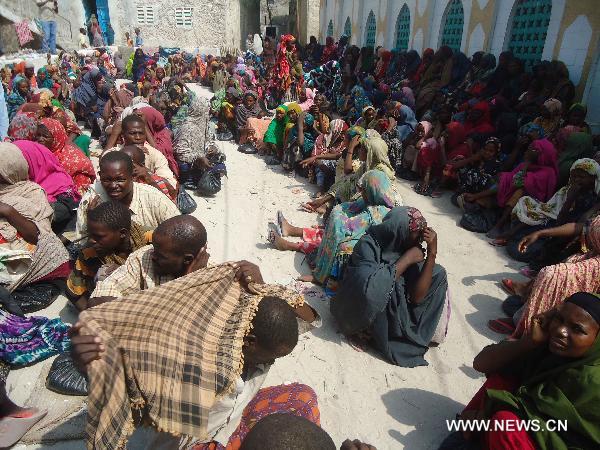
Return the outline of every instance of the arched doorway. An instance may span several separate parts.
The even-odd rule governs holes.
[[[365,33],[365,47],[375,47],[376,39],[376,21],[375,16],[372,9],[369,14],[366,22]]]
[[[410,33],[410,11],[407,5],[404,4],[399,13],[396,21],[395,44],[395,50],[408,50],[408,45]]]
[[[441,45],[445,45],[456,51],[459,51],[461,47],[462,38],[464,23],[464,9],[461,0],[451,0],[446,7],[444,24],[441,41]]]
[[[350,17],[347,17],[344,27],[344,35],[346,35],[350,40],[352,33],[352,25],[350,19]]]
[[[326,36],[329,37],[333,37],[333,31],[334,33],[333,26],[333,22],[334,21],[330,20],[327,29]]]
[[[515,4],[507,48],[512,51],[515,56],[523,60],[526,68],[530,68],[541,60],[543,52],[552,9],[552,0],[517,0]]]

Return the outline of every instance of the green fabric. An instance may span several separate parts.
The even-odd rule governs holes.
[[[135,52],[133,52],[127,62],[126,67],[126,74],[129,79],[133,79],[133,62],[135,54]]]
[[[540,419],[542,427],[546,419],[567,420],[568,431],[553,432],[541,430],[531,434],[540,450],[568,450],[600,448],[600,408],[599,404],[600,386],[600,334],[586,355],[577,359],[569,359],[553,355],[545,348],[527,358],[523,371],[522,384],[514,394],[507,391],[487,389],[486,412],[489,418],[495,411],[506,410],[514,411],[524,420]]]
[[[284,136],[288,120],[287,114],[288,108],[286,105],[281,105],[276,109],[282,110],[286,113],[285,118],[282,120],[273,119],[263,137],[263,142],[273,144],[279,147],[283,146]]]
[[[73,142],[88,158],[90,157],[90,153],[89,148],[91,143],[91,139],[88,135],[82,134],[77,137],[77,138],[73,140]]]
[[[64,107],[61,102],[56,99],[52,99],[51,102],[52,105],[64,111],[65,108]]]
[[[591,134],[580,132],[576,132],[569,135],[565,144],[565,149],[560,154],[558,159],[559,173],[559,184],[563,185],[567,183],[569,178],[570,169],[576,160],[583,158],[593,157],[593,139]]]

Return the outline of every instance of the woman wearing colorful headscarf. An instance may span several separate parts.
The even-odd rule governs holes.
[[[20,75],[16,75],[12,81],[12,89],[10,93],[6,98],[6,103],[9,120],[12,120],[21,106],[27,102],[30,95],[29,84],[26,78]]]
[[[344,160],[344,174],[329,188],[328,193],[310,202],[301,205],[303,209],[309,212],[321,212],[323,208],[326,204],[346,202],[354,198],[357,193],[357,188],[356,183],[362,176],[366,172],[370,170],[377,170],[382,171],[392,182],[395,178],[395,172],[389,160],[387,146],[377,131],[373,130],[367,130],[364,136],[357,134],[350,141]],[[358,152],[358,157],[360,164],[356,170],[354,152]],[[396,195],[396,203],[401,204],[401,199]]]
[[[562,114],[562,104],[559,99],[551,98],[544,102],[541,108],[541,115],[535,119],[533,123],[542,127],[547,137],[552,138],[559,128]]]
[[[29,169],[29,179],[42,187],[51,206],[54,211],[52,222],[53,229],[57,232],[62,232],[74,215],[81,197],[71,177],[62,166],[55,155],[46,147],[36,142],[25,140],[15,140],[14,145],[18,147],[27,162]]]
[[[90,160],[72,143],[71,143],[63,126],[59,121],[52,119],[44,118],[38,126],[36,138],[37,142],[47,147],[57,158],[61,165],[71,177],[79,194],[83,195],[96,178],[94,168]]]
[[[54,87],[54,83],[51,76],[48,71],[47,67],[42,67],[38,70],[37,75],[37,84],[38,88],[52,89]]]
[[[347,128],[346,123],[340,119],[335,119],[329,123],[329,132],[324,134],[319,134],[315,141],[314,147],[310,156],[303,160],[301,164],[304,168],[309,170],[309,178],[314,180],[318,187],[319,193],[323,194],[331,181],[335,172],[337,163],[348,143],[345,138],[345,132]]]
[[[559,185],[562,186],[566,184],[569,178],[571,167],[575,161],[581,158],[592,158],[594,153],[593,138],[590,134],[582,132],[573,132],[568,134],[563,147],[560,152],[558,157],[559,175]]]
[[[284,99],[288,101],[293,101],[297,99],[297,93],[290,92],[290,88],[292,84],[292,66],[295,62],[292,55],[296,53],[295,40],[294,36],[288,34],[282,36],[279,45],[276,62],[271,73],[270,85],[272,93],[276,100],[283,101]]]
[[[287,115],[288,107],[285,105],[281,105],[276,108],[275,115],[263,137],[263,141],[266,146],[267,154],[272,157],[266,162],[271,165],[275,165],[280,164],[283,150],[284,140],[284,136],[287,124]]]
[[[442,343],[445,338],[449,318],[448,285],[446,270],[436,263],[437,249],[437,236],[434,230],[428,227],[425,219],[418,209],[407,207],[397,207],[389,211],[381,223],[371,227],[355,246],[348,263],[336,297],[330,301],[330,309],[342,332],[361,346],[366,344],[376,347],[390,363],[405,367],[427,366],[424,356],[432,342]],[[423,241],[426,245],[426,252],[422,247]]]

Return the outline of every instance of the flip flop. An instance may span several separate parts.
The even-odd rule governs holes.
[[[488,321],[488,327],[493,331],[500,334],[510,335],[514,332],[516,328],[511,318],[501,318]]]
[[[487,242],[491,245],[495,247],[504,247],[508,244],[508,240],[507,239],[503,239],[497,238],[499,239],[492,239],[494,240]]]
[[[268,227],[268,232],[267,239],[270,244],[275,245],[276,236],[277,237],[281,237],[281,234],[280,234],[276,224],[272,222],[269,222]]]
[[[433,198],[440,198],[444,195],[443,194],[441,191],[433,190],[432,192],[431,190],[430,196]]]
[[[18,442],[29,430],[47,414],[47,410],[38,410],[34,408],[34,412],[31,416],[19,418],[13,417],[5,417],[0,420],[0,448],[7,448],[12,446]]]
[[[512,279],[506,278],[501,280],[501,286],[505,291],[511,295],[516,295],[514,288],[514,282]]]
[[[282,235],[283,237],[283,221],[285,220],[282,212],[281,211],[277,211],[277,219],[278,231],[281,237]]]

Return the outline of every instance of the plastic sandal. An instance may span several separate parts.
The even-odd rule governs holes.
[[[510,335],[514,332],[516,328],[511,318],[500,318],[498,319],[488,321],[488,327],[493,331],[500,334]]]
[[[47,415],[47,410],[38,410],[34,408],[31,416],[19,418],[10,416],[0,419],[0,448],[8,448],[15,444],[38,422]]]
[[[501,287],[507,292],[511,295],[516,295],[514,288],[514,283],[512,279],[506,278],[501,280]]]

